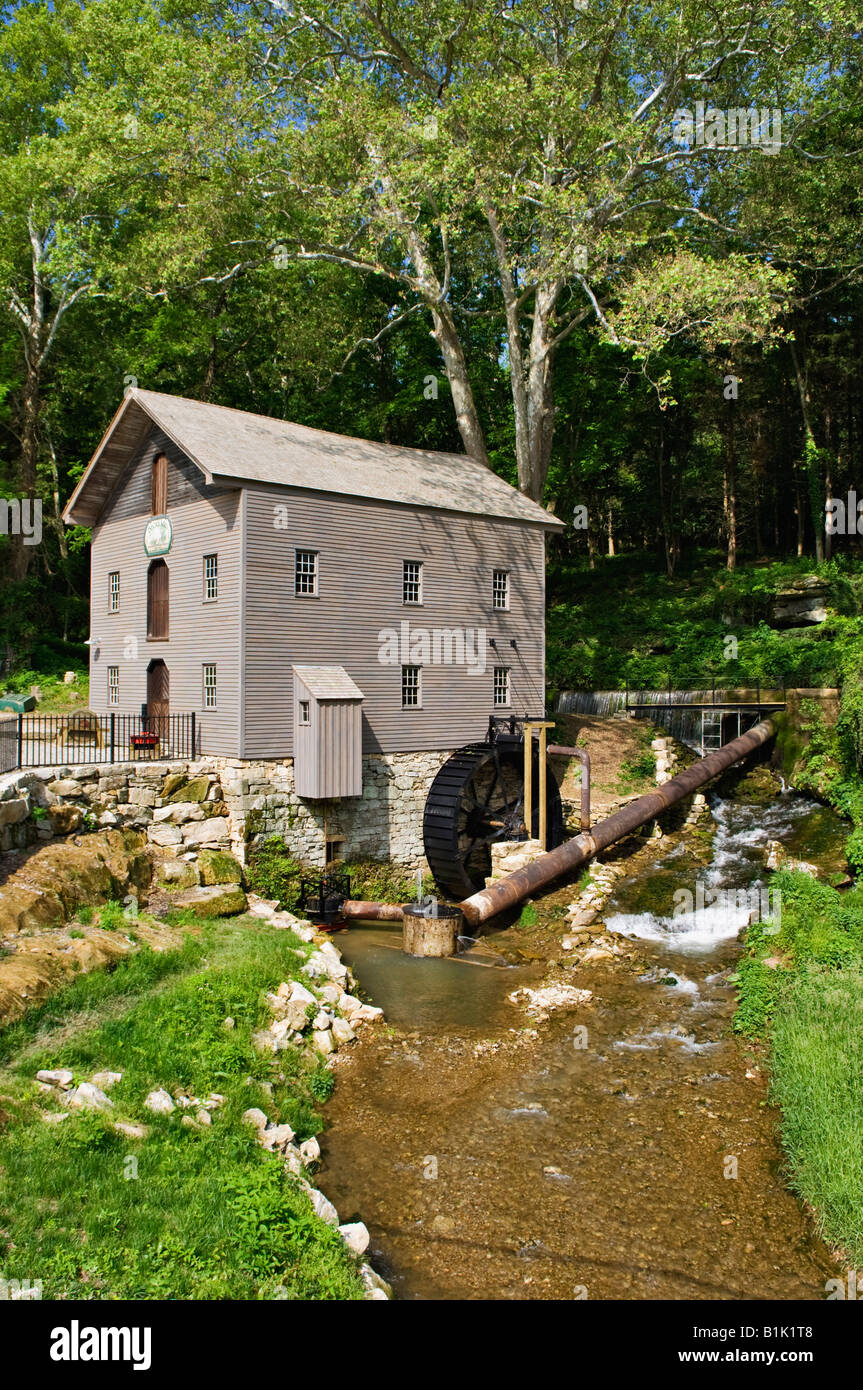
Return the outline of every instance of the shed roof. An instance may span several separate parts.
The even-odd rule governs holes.
[[[402,447],[341,435],[239,410],[134,387],[128,392],[65,509],[63,518],[69,523],[94,524],[126,465],[153,425],[159,426],[200,469],[209,483],[271,484],[493,517],[561,529],[564,524],[469,455]]]
[[[342,666],[293,666],[292,670],[313,697],[317,699],[364,699],[363,694]]]

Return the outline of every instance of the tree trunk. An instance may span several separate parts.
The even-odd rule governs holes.
[[[736,568],[737,550],[736,470],[735,444],[733,410],[729,414],[729,420],[725,467],[723,481],[723,508],[727,547],[726,569],[732,571]]]
[[[486,466],[490,466],[484,435],[477,411],[461,342],[448,306],[442,303],[430,305],[434,328],[433,335],[441,350],[452,396],[458,427],[466,453]]]
[[[664,433],[660,433],[659,475],[659,488],[664,548],[667,576],[670,580],[674,576],[675,560],[675,548],[672,532],[672,525],[665,484],[664,453],[665,448]]]
[[[819,452],[815,436],[811,411],[811,400],[807,376],[795,343],[792,339],[790,345],[804,426],[805,446],[805,481],[807,497],[812,513],[815,541],[816,563],[824,561],[825,512],[818,510],[823,491],[818,460]],[[798,536],[801,529],[798,523]]]
[[[28,358],[20,416],[20,441],[19,485],[22,499],[27,498],[35,506],[38,451],[38,428],[41,399],[41,375],[39,367],[39,344],[37,336],[34,341],[28,342]],[[10,538],[10,577],[13,582],[21,582],[27,577],[33,547],[24,544],[23,527]]]

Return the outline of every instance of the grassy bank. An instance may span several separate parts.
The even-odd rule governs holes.
[[[352,1299],[364,1296],[357,1268],[337,1232],[315,1215],[307,1197],[276,1156],[263,1151],[242,1113],[259,1106],[271,1120],[293,1126],[298,1143],[321,1130],[319,1106],[331,1091],[332,1074],[293,1047],[276,1054],[256,1051],[251,1035],[271,1019],[264,994],[297,976],[310,949],[289,932],[252,917],[197,923],[176,951],[157,954],[143,950],[111,972],[83,976],[31,1015],[0,1033],[0,1276],[41,1281],[45,1299]],[[78,1083],[105,1069],[124,1073],[110,1092],[111,1111],[74,1113],[54,1124],[44,1119],[58,1104],[33,1081],[38,1069],[71,1069]],[[143,1106],[146,1095],[156,1088],[200,1098],[219,1095],[208,1127],[182,1123],[194,1110],[154,1116]],[[147,1127],[139,1139],[114,1129],[116,1122]]]
[[[737,973],[739,1003],[734,1025],[740,1033],[768,1049],[772,1101],[781,1108],[781,1134],[791,1188],[813,1208],[825,1240],[842,1249],[855,1264],[863,1261],[863,886],[843,894],[802,874],[782,872],[770,884],[781,891],[781,925],[757,923],[748,932],[745,955]]]

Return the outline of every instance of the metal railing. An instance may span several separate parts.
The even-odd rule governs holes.
[[[0,772],[39,767],[96,764],[144,760],[152,761],[196,757],[198,732],[195,712],[160,716],[108,713],[77,712],[69,715],[19,715],[0,721]]]

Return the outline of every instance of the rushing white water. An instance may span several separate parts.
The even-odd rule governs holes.
[[[606,919],[607,930],[625,937],[656,942],[673,951],[697,954],[708,953],[722,942],[733,940],[750,921],[774,916],[779,905],[764,876],[765,851],[768,841],[785,841],[797,823],[811,815],[816,805],[803,797],[785,795],[765,805],[722,800],[714,795],[710,808],[716,825],[711,862],[689,885],[669,876],[668,913],[613,911]]]

